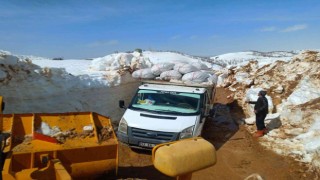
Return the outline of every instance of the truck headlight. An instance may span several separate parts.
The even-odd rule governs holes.
[[[193,132],[194,126],[190,126],[192,127],[189,127],[185,129],[182,131],[181,131],[180,135],[180,139],[192,138],[191,137],[193,136]]]
[[[122,119],[121,119],[119,124],[118,131],[123,133],[126,134],[127,134],[127,132],[128,126],[126,121],[122,116]]]

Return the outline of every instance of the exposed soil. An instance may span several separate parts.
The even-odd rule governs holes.
[[[271,151],[265,149],[259,145],[259,138],[254,138],[247,131],[245,127],[247,125],[236,124],[244,116],[240,107],[234,103],[227,106],[220,104],[216,106],[213,118],[209,118],[206,122],[203,132],[203,137],[214,145],[217,151],[217,161],[216,165],[193,173],[192,179],[197,179],[202,180],[209,179],[244,179],[254,173],[258,174],[264,179],[316,179],[319,177],[312,172],[308,171],[308,168],[303,164],[295,161],[288,157],[279,156]],[[175,179],[162,174],[154,168],[152,164],[150,151],[132,150],[126,145],[120,143],[119,148],[119,168],[117,177],[107,178],[112,179]],[[219,91],[220,96],[224,93]]]

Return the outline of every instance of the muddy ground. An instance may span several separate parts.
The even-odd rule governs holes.
[[[234,102],[228,105],[223,105],[219,104],[215,106],[215,113],[207,120],[203,130],[203,137],[214,145],[217,151],[217,161],[216,165],[193,173],[192,179],[206,180],[217,179],[232,179],[239,180],[244,179],[254,173],[259,174],[263,179],[270,180],[278,179],[282,180],[309,179],[318,179],[318,176],[308,170],[307,166],[288,157],[279,156],[271,151],[266,149],[259,145],[259,139],[254,137],[248,133],[244,124],[242,124],[240,120],[245,117],[242,111]],[[119,152],[119,168],[117,177],[105,177],[102,179],[143,179],[162,180],[175,179],[162,174],[153,167],[151,159],[151,151],[134,150],[125,145],[120,143]],[[217,97],[227,97],[222,88],[216,93]]]

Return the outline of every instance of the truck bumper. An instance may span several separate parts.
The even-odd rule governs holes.
[[[132,147],[137,147],[146,149],[150,149],[154,147],[155,145],[172,141],[178,140],[179,136],[179,133],[169,132],[164,132],[148,130],[140,129],[136,128],[128,127],[128,134],[125,134],[121,132],[117,131],[118,140],[122,142],[127,144]]]

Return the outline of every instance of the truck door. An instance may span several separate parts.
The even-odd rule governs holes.
[[[196,136],[200,136],[207,116],[209,115],[210,107],[209,101],[207,91],[204,95],[203,100],[202,108],[200,116],[195,128],[196,128],[195,135]]]

